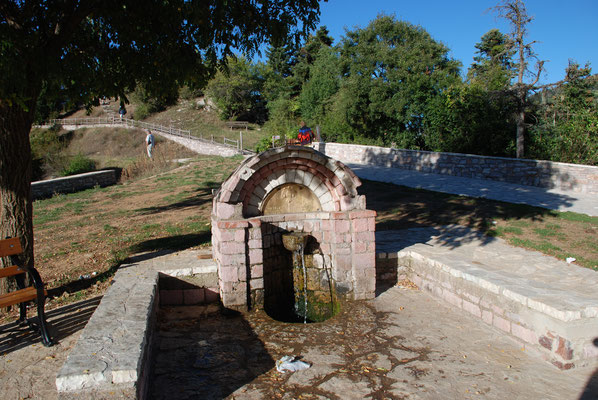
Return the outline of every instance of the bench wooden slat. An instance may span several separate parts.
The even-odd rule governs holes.
[[[4,308],[16,304],[33,300],[37,297],[37,290],[33,287],[27,287],[27,288],[11,292],[7,294],[0,295],[0,308]],[[46,290],[43,291],[47,294]]]
[[[29,325],[41,334],[42,343],[46,346],[52,346],[54,342],[48,330],[44,309],[45,305],[45,297],[47,293],[40,275],[34,267],[20,267],[21,260],[14,256],[21,254],[23,251],[19,237],[0,240],[0,257],[10,257],[13,265],[0,269],[0,278],[7,278],[11,276],[18,275],[26,272],[30,278],[29,287],[17,290],[4,294],[0,294],[0,309],[19,304],[20,322],[29,322],[27,319],[27,308],[24,303],[37,299],[37,308],[39,325]]]
[[[0,257],[4,257],[8,256],[15,255],[22,253],[21,243],[18,237],[0,240]]]
[[[0,278],[2,278],[16,275],[26,273],[26,270],[22,269],[18,266],[9,266],[11,267],[0,268]]]

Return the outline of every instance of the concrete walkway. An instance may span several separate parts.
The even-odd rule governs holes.
[[[480,198],[485,198],[507,202],[524,204],[562,211],[569,211],[586,214],[592,216],[598,216],[598,196],[595,195],[555,189],[549,189],[489,180],[485,180],[419,172],[418,171],[361,164],[347,164],[360,178],[377,181],[393,183],[398,185],[466,196]]]
[[[158,351],[149,395],[150,399],[321,399],[342,400],[381,399],[478,400],[507,399],[552,400],[573,399],[584,400],[595,399],[598,394],[596,382],[598,372],[594,365],[568,371],[560,371],[496,330],[438,302],[425,292],[395,286],[373,300],[347,304],[340,314],[323,323],[305,324],[287,324],[274,321],[260,311],[242,315],[201,317],[196,307],[162,309],[160,318]],[[295,372],[278,373],[274,365],[277,361],[288,355],[297,356],[312,366],[308,369]]]

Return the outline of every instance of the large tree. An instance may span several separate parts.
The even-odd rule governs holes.
[[[263,123],[266,117],[264,101],[262,96],[264,81],[264,67],[262,63],[253,64],[244,57],[235,57],[229,61],[226,70],[220,71],[211,79],[206,88],[206,93],[215,103],[218,107],[218,111],[221,119],[226,120],[231,119],[248,121],[252,122]]]
[[[598,75],[592,75],[590,65],[581,66],[570,59],[564,81],[552,85],[535,98],[542,98],[537,115],[539,121],[531,131],[529,138],[530,142],[528,146],[531,156],[556,161],[594,165],[598,165]]]
[[[449,49],[441,43],[436,41],[422,28],[403,21],[397,21],[394,17],[382,15],[371,22],[366,28],[349,31],[340,44],[340,58],[343,76],[336,104],[345,104],[344,113],[355,134],[372,139],[383,138],[388,145],[392,140],[401,146],[409,148],[417,147],[422,133],[424,112],[430,99],[452,83],[458,80],[459,63],[449,57]]]
[[[319,0],[168,0],[94,0],[82,1],[68,0],[52,1],[4,0],[0,3],[0,192],[1,237],[22,235],[28,264],[33,264],[33,242],[31,184],[31,156],[29,136],[38,97],[45,86],[59,88],[73,101],[90,103],[103,96],[125,96],[139,81],[149,93],[159,94],[177,84],[203,85],[222,62],[236,50],[250,54],[258,50],[261,43],[272,40],[283,42],[305,36],[317,23],[319,12]]]

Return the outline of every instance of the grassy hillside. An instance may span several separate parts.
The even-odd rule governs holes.
[[[48,287],[51,299],[50,304],[60,304],[94,295],[104,290],[116,267],[127,257],[134,253],[167,249],[178,250],[210,244],[210,219],[212,192],[232,171],[243,158],[199,157],[172,170],[143,178],[131,179],[119,185],[103,188],[97,188],[77,193],[55,196],[51,199],[34,201],[34,225],[36,264]]]
[[[111,167],[125,168],[144,157],[145,150],[143,130],[131,130],[120,128],[90,128],[71,131],[62,130],[55,132],[35,128],[31,134],[34,156],[38,161],[38,169],[34,180],[45,179],[61,175],[68,166],[73,157],[82,156],[94,162],[96,169]],[[233,140],[242,140],[244,148],[253,150],[261,138],[269,136],[258,125],[250,124],[248,130],[228,129],[225,121],[221,121],[214,110],[209,107],[198,105],[201,99],[181,99],[178,104],[158,113],[147,116],[143,121],[190,131],[193,136],[214,140],[221,143],[224,137]],[[163,139],[156,134],[157,147],[156,151],[166,157],[177,159],[191,157],[196,154],[178,145]],[[109,104],[92,108],[89,114],[83,109],[62,116],[68,118],[101,117],[117,116],[119,103],[112,100]],[[135,97],[131,96],[131,103],[127,105],[127,118],[139,119],[141,105],[135,102]]]

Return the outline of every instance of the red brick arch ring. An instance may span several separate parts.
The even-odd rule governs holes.
[[[261,215],[264,201],[273,190],[285,184],[298,184],[309,188],[319,200],[323,211],[347,211],[357,209],[365,209],[365,204],[361,204],[363,196],[358,196],[357,189],[361,184],[359,178],[346,166],[340,162],[332,159],[309,147],[290,146],[284,148],[272,149],[247,159],[223,184],[216,195],[215,203],[225,210],[225,205],[242,205],[242,217],[247,218]]]

